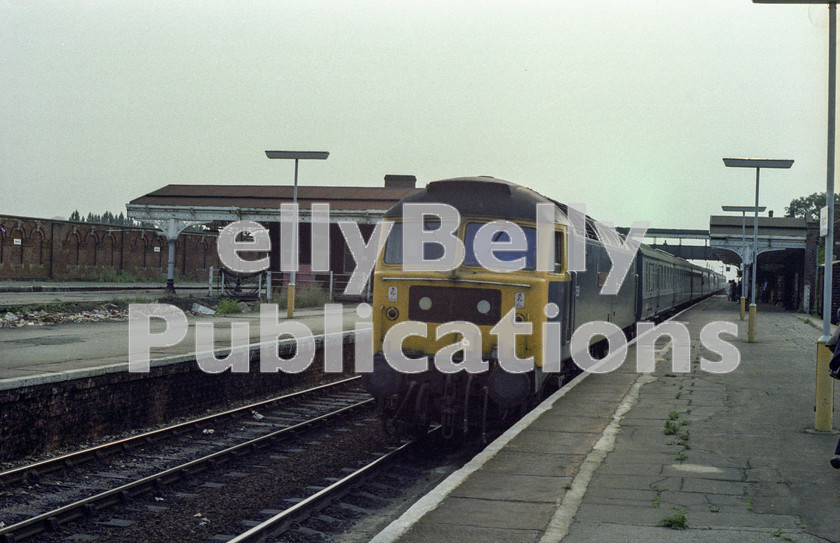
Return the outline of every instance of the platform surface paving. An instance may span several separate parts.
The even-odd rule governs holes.
[[[107,368],[124,372],[128,363],[129,339],[127,321],[102,322],[9,328],[0,328],[0,389],[34,385],[66,378],[77,378],[88,373],[93,374]],[[260,316],[258,312],[224,315],[188,316],[188,328],[183,339],[170,347],[151,347],[150,360],[174,360],[193,358],[196,351],[195,328],[196,323],[212,323],[214,327],[214,347],[222,350],[230,348],[231,323],[248,323],[250,344],[257,344],[261,341]],[[296,309],[294,320],[306,325],[313,335],[323,334],[325,329],[323,308]],[[351,304],[343,308],[341,330],[352,331],[357,320],[356,306]],[[159,334],[168,326],[162,319],[151,319],[150,333]],[[278,311],[278,320],[286,320],[285,307]]]
[[[452,476],[383,531],[373,541],[452,542],[719,542],[840,541],[840,472],[829,465],[838,435],[813,433],[816,342],[821,332],[799,315],[759,307],[757,342],[746,343],[746,321],[739,321],[736,305],[716,296],[677,317],[691,333],[691,372],[672,372],[670,352],[663,352],[654,374],[644,375],[635,372],[636,346],[629,348],[627,360],[615,373],[587,376],[567,392],[551,397],[513,438],[514,428],[467,466]],[[730,321],[738,324],[738,337],[721,336],[738,349],[742,360],[735,371],[721,375],[700,370],[699,357],[720,360],[700,342],[700,329],[711,321]],[[670,517],[671,524],[686,524],[684,530],[658,526]],[[676,431],[666,435],[666,420]]]

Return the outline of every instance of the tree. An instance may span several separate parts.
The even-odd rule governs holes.
[[[791,201],[790,205],[785,208],[786,213],[786,217],[798,217],[807,218],[809,215],[815,219],[819,219],[820,209],[826,205],[825,192],[817,192],[807,196],[797,198]],[[837,194],[835,194],[835,207],[840,201]]]
[[[107,210],[102,215],[94,214],[90,211],[85,218],[76,209],[70,216],[69,220],[72,221],[95,224],[108,224],[124,226],[140,226],[146,228],[154,228],[155,226],[151,223],[128,218],[121,212],[118,216]]]

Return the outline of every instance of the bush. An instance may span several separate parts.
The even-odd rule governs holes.
[[[312,285],[312,286],[296,287],[295,292],[295,308],[314,307],[321,307],[331,301],[328,292],[319,286]],[[288,302],[287,294],[287,290],[283,290],[279,295],[272,297],[272,303],[278,304],[281,308],[285,308]]]
[[[229,298],[224,298],[220,300],[216,309],[217,313],[222,314],[226,314],[239,313],[242,311],[241,307],[237,301]]]

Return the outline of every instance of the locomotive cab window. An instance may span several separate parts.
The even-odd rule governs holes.
[[[512,262],[525,257],[525,265],[523,269],[534,270],[536,266],[536,228],[518,226],[524,234],[526,245],[524,250],[513,250],[497,249],[492,251],[493,257],[502,262]],[[475,240],[477,232],[485,223],[468,223],[465,230],[464,243],[466,254],[464,262],[464,266],[481,266],[475,252]],[[507,243],[511,242],[511,238],[508,232],[501,230],[493,233],[492,242]]]
[[[386,243],[384,253],[384,262],[387,264],[403,264],[403,223],[399,222],[394,222],[390,231]],[[443,255],[443,247],[436,243],[425,243],[423,247],[423,256],[424,260],[435,260],[440,259]],[[424,230],[431,231],[435,230],[440,227],[440,221],[436,219],[431,218],[424,221]]]

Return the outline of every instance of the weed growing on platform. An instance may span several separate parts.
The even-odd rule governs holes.
[[[784,530],[782,526],[775,531],[771,534],[775,537],[779,538],[784,541],[794,542],[794,541],[791,537],[784,535]]]
[[[665,420],[664,435],[676,435],[678,431],[682,424],[672,421],[674,420]]]
[[[662,519],[657,525],[661,527],[666,527],[679,530],[688,528],[689,526],[685,512],[685,509],[678,509],[676,513]]]

